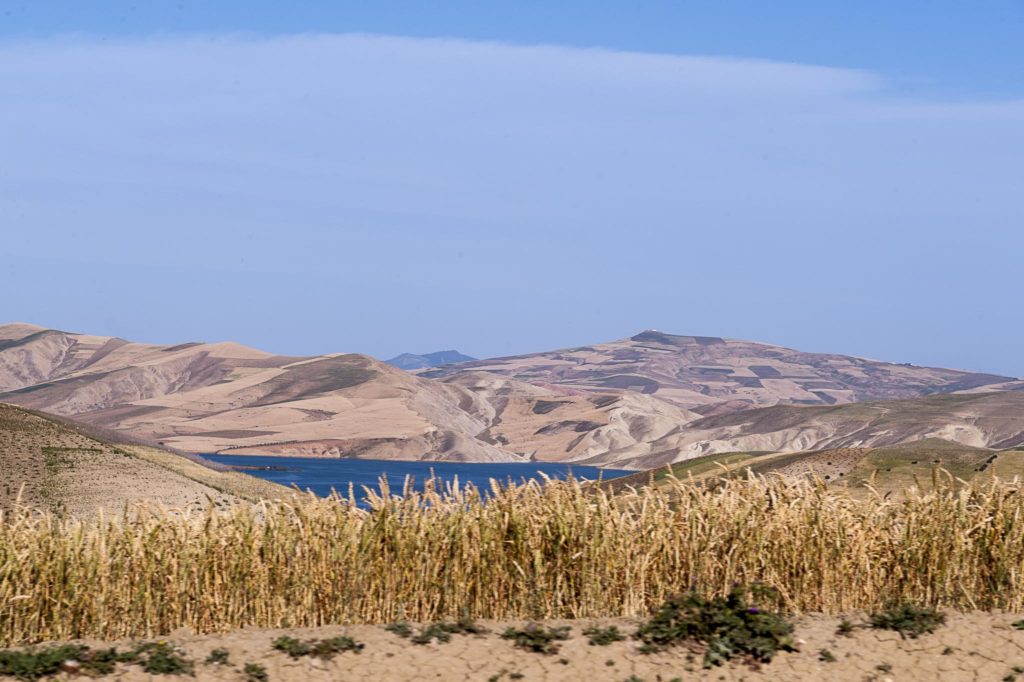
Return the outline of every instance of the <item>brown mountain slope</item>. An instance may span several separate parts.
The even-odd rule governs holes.
[[[889,397],[938,391],[968,390],[989,380],[1012,388],[1004,378],[946,370],[899,366],[840,356],[818,356],[753,343],[645,333],[626,341],[568,351],[492,361],[489,372],[474,368],[416,375],[360,355],[279,356],[231,343],[162,346],[18,325],[0,326],[0,400],[62,415],[188,451],[473,461],[547,460],[642,469],[707,454],[741,450],[774,451],[895,443],[933,436],[970,445],[1004,448],[1019,438],[1022,392],[954,395],[894,402],[842,403],[878,395]],[[806,396],[832,396],[836,405],[801,408],[792,404],[733,413],[747,402],[802,402]],[[707,417],[682,408],[689,399]],[[825,376],[841,388],[820,388]]]
[[[653,396],[705,415],[779,404],[814,405],[843,404],[862,401],[912,398],[935,393],[946,393],[1010,381],[1007,377],[952,370],[887,363],[840,355],[806,353],[772,345],[710,337],[678,336],[649,330],[621,341],[543,353],[470,362],[422,373],[428,377],[450,377],[466,371],[486,371],[533,383],[552,384],[596,391],[633,391]]]
[[[615,453],[619,466],[640,468],[644,463],[656,466],[714,454],[740,452],[793,452],[845,448],[875,448],[932,439],[978,448],[995,449],[1013,448],[1024,444],[1024,392],[1000,392],[983,394],[937,395],[909,400],[868,402],[833,406],[778,406],[703,418],[657,440],[623,449]]]
[[[658,438],[698,416],[646,395],[587,393],[555,387],[541,387],[485,373],[467,373],[443,382],[425,379],[361,355],[335,355],[305,358],[276,356],[233,344],[188,344],[166,347],[22,326],[0,327],[0,398],[13,403],[60,414],[190,451],[477,461],[513,461],[534,458],[567,462],[596,457],[618,448]]]
[[[4,472],[0,490],[0,509],[9,509],[18,502],[30,507],[77,516],[89,516],[101,508],[115,514],[134,502],[145,501],[180,510],[247,499],[253,500],[282,498],[291,494],[288,489],[239,473],[214,470],[171,452],[102,438],[89,428],[64,419],[55,419],[20,408],[0,403],[0,471]]]
[[[603,484],[613,490],[647,485],[670,486],[670,475],[680,479],[713,480],[722,476],[745,476],[751,473],[758,475],[813,476],[829,484],[845,485],[854,491],[865,494],[871,489],[881,494],[897,493],[915,486],[921,489],[931,489],[937,479],[945,484],[958,485],[962,482],[983,484],[995,477],[1006,480],[1024,476],[1024,449],[996,450],[969,446],[934,438],[930,438],[896,445],[873,448],[841,448],[791,453],[733,453],[704,456],[620,478],[610,480]]]

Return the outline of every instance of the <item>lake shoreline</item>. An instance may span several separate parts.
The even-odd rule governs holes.
[[[588,480],[606,480],[627,475],[632,471],[550,462],[452,462],[448,461],[305,457],[262,455],[229,455],[211,453],[200,455],[206,460],[286,487],[307,490],[324,497],[353,489],[361,501],[366,501],[366,490],[377,491],[383,479],[392,490],[403,490],[407,484],[420,491],[428,480],[444,485],[457,483],[459,487],[473,486],[481,490],[490,490],[492,483],[517,484],[530,480],[563,479],[570,477]]]

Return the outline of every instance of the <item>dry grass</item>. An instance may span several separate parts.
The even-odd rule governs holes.
[[[252,501],[291,498],[293,490],[243,473],[205,466],[194,457],[135,442],[118,435],[66,419],[0,403],[0,509],[10,510],[18,503],[70,516],[93,515],[98,507],[117,510],[142,499],[168,507],[201,509],[208,504],[227,503],[240,499]]]
[[[168,450],[145,445],[123,444],[119,448],[137,458],[157,465],[193,481],[245,500],[254,501],[270,499],[276,500],[291,497],[294,493],[293,489],[253,476],[239,472],[227,470],[218,470]]]
[[[185,516],[168,516],[142,509],[120,520],[66,520],[21,510],[0,520],[0,645],[85,637],[109,639],[156,636],[186,626],[203,633],[247,626],[299,627],[338,623],[428,622],[448,618],[558,618],[636,616],[648,613],[671,594],[694,587],[723,595],[735,583],[764,583],[779,590],[781,606],[794,611],[846,612],[901,601],[964,609],[1024,610],[1024,485],[996,481],[982,488],[937,487],[936,491],[897,498],[855,498],[814,481],[774,479],[728,480],[713,488],[675,480],[671,486],[613,494],[571,481],[494,490],[488,502],[474,489],[393,496],[385,488],[368,512],[342,500],[304,497],[290,503],[249,504]]]

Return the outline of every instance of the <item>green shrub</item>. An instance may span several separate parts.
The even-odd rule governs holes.
[[[296,659],[305,656],[311,656],[323,659],[331,659],[335,654],[350,651],[358,653],[363,649],[364,645],[347,636],[340,636],[317,640],[309,640],[303,641],[287,636],[281,636],[274,641],[272,645],[274,649],[281,651]]]
[[[194,671],[194,664],[184,656],[183,652],[172,644],[162,641],[138,644],[120,659],[125,662],[136,663],[141,665],[144,671],[150,674],[179,675],[192,675]]]
[[[230,653],[226,649],[218,648],[211,651],[211,652],[205,660],[205,663],[213,665],[225,665],[229,664]]]
[[[61,666],[68,660],[82,661],[87,657],[88,648],[80,645],[63,645],[39,649],[28,649],[5,651],[0,651],[0,675],[14,677],[20,680],[35,680],[45,676],[54,675],[61,670]]]
[[[522,628],[509,627],[500,635],[504,639],[513,640],[516,647],[536,653],[553,654],[558,652],[560,648],[559,641],[568,640],[571,628],[567,626],[548,628],[536,623],[530,623]]]
[[[269,678],[268,674],[264,666],[256,663],[249,662],[244,665],[243,672],[246,682],[268,682]]]
[[[452,634],[486,634],[487,629],[477,624],[474,620],[467,617],[463,617],[454,622],[441,621],[421,627],[419,633],[415,634],[412,627],[406,623],[395,623],[385,626],[386,630],[411,641],[416,644],[427,644],[435,640],[442,643],[449,643]]]
[[[747,599],[748,594],[765,600],[777,598],[774,592],[762,587],[746,588],[736,587],[725,597],[707,598],[697,593],[674,597],[665,602],[649,621],[640,627],[635,636],[643,642],[642,651],[653,652],[669,646],[687,642],[698,642],[705,645],[704,666],[720,665],[734,657],[741,657],[753,662],[770,662],[777,650],[796,651],[792,638],[793,626],[783,615],[749,603]]]
[[[929,634],[945,623],[945,615],[937,610],[927,607],[920,607],[905,602],[891,606],[880,612],[875,613],[870,615],[870,623],[872,628],[898,631],[902,638],[916,638],[923,634]]]
[[[402,622],[398,622],[384,626],[385,630],[403,638],[409,638],[413,633],[413,629],[409,624]]]
[[[422,628],[419,633],[411,637],[409,640],[415,644],[425,645],[435,640],[442,643],[446,643],[450,641],[451,637],[451,633],[445,628],[443,623],[435,623]]]
[[[604,628],[595,626],[583,630],[583,634],[588,637],[588,644],[595,646],[606,646],[614,642],[623,641],[627,637],[615,626],[610,626]]]
[[[449,643],[452,634],[483,634],[488,631],[471,619],[464,618],[454,622],[439,622],[431,624],[421,629],[417,635],[411,637],[411,641],[416,644],[427,644],[435,640],[442,643]]]
[[[312,651],[312,644],[309,642],[304,642],[289,636],[281,636],[274,640],[272,647],[276,650],[283,652],[294,658],[310,655]]]
[[[177,648],[166,642],[137,643],[130,651],[120,652],[115,648],[93,650],[83,645],[61,645],[49,647],[6,651],[0,651],[0,676],[6,675],[21,680],[34,680],[55,675],[66,668],[69,673],[79,672],[92,676],[110,675],[119,663],[140,665],[145,672],[152,674],[177,675],[192,675],[195,665]]]
[[[840,623],[836,630],[836,634],[840,636],[848,637],[852,636],[852,634],[856,626],[850,621],[844,618]]]
[[[112,674],[118,662],[131,662],[127,659],[134,657],[129,653],[120,653],[114,648],[108,649],[94,650],[83,654],[83,658],[77,659],[82,665],[82,671],[88,674],[101,676]]]

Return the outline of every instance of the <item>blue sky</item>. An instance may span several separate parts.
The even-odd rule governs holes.
[[[764,340],[803,349],[1023,375],[1020,259],[1024,240],[1024,3],[661,3],[174,3],[0,2],[0,287],[0,318],[159,342],[232,339],[287,354],[356,351],[382,356],[454,347],[481,356],[526,352],[624,337],[644,328]]]

